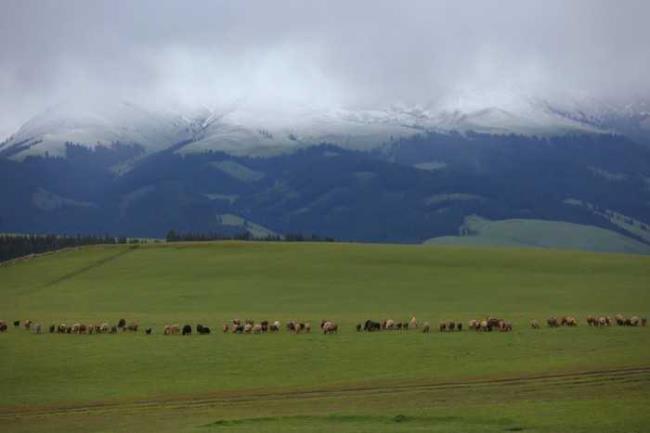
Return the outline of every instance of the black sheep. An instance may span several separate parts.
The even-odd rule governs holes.
[[[183,326],[182,330],[182,334],[183,336],[187,335],[191,335],[192,333],[192,327],[189,325],[187,324]]]

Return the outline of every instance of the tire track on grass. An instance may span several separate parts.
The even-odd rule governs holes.
[[[73,414],[89,415],[107,412],[162,409],[166,408],[183,409],[255,403],[332,398],[372,397],[410,393],[429,393],[436,397],[435,392],[443,401],[449,398],[449,392],[466,392],[468,396],[486,392],[509,391],[516,393],[534,394],[538,391],[588,387],[612,384],[650,384],[650,366],[636,367],[531,376],[519,376],[506,378],[459,381],[360,386],[289,391],[232,391],[196,396],[183,396],[164,398],[156,398],[147,400],[100,402],[81,405],[61,405],[0,408],[0,419]]]
[[[138,248],[138,246],[131,246],[127,248],[122,250],[121,250],[116,253],[103,258],[97,260],[83,267],[70,272],[63,275],[42,285],[41,288],[45,288],[53,286],[65,281],[76,277],[91,270],[95,269],[102,266],[123,256]]]

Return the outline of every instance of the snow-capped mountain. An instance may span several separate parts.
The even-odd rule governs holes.
[[[64,155],[66,142],[91,147],[116,143],[140,146],[146,155],[170,148],[177,152],[190,153],[212,150],[237,155],[270,155],[321,143],[331,143],[344,148],[362,150],[377,147],[396,139],[424,132],[472,132],[492,134],[513,134],[533,136],[553,136],[633,130],[639,136],[650,132],[650,110],[631,106],[624,108],[590,105],[588,110],[578,105],[559,105],[537,100],[529,100],[515,108],[492,106],[476,108],[396,105],[380,109],[316,109],[308,107],[295,107],[269,112],[242,104],[223,110],[204,108],[182,112],[167,110],[151,110],[126,102],[87,108],[63,104],[52,107],[30,119],[13,135],[0,144],[0,155],[18,160],[37,154]]]

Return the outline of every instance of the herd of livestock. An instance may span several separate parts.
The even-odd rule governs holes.
[[[76,323],[72,324],[51,324],[48,329],[49,333],[68,334],[115,334],[119,332],[138,332],[139,326],[137,322],[128,322],[124,319],[120,319],[117,324],[110,324],[106,322],[95,324]],[[379,321],[367,320],[356,325],[356,331],[362,332],[418,330],[425,333],[431,332],[431,325],[427,322],[419,323],[414,315],[409,321],[401,322],[390,319]],[[249,334],[276,333],[281,330],[281,323],[277,321],[270,322],[266,320],[260,321],[234,319],[230,322],[222,325],[222,333]],[[636,316],[627,317],[618,314],[612,317],[608,316],[587,316],[586,323],[592,327],[605,327],[614,325],[635,327],[647,325],[647,318]],[[512,331],[513,327],[510,321],[494,317],[488,317],[484,319],[473,319],[468,322],[468,329],[479,332],[489,332],[493,331],[506,332]],[[546,319],[546,325],[550,328],[578,326],[578,320],[573,316],[565,316],[557,317],[553,316]],[[168,324],[163,327],[163,335],[191,335],[193,330],[192,325]],[[297,334],[304,333],[310,333],[312,328],[310,322],[289,321],[285,325],[287,331]],[[23,328],[38,334],[45,331],[40,323],[34,323],[30,320],[16,321],[12,322],[15,328]],[[440,332],[458,332],[463,330],[463,321],[441,321],[438,328]],[[337,334],[339,329],[338,324],[330,320],[322,320],[320,324],[320,331],[324,334]],[[202,335],[210,334],[212,329],[199,323],[195,328],[197,334]],[[537,320],[532,320],[529,325],[533,329],[540,329],[542,324]],[[0,333],[8,330],[8,324],[4,320],[0,320]],[[145,328],[145,334],[149,335],[153,333],[153,328]]]

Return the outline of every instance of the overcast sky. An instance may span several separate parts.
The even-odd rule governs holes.
[[[650,0],[433,1],[233,1],[3,0],[0,6],[0,138],[10,134],[32,115],[58,102],[94,104],[109,100],[127,100],[151,107],[223,106],[239,100],[263,109],[295,104],[318,107],[377,107],[394,103],[447,104],[506,104],[522,95],[556,100],[572,96],[623,100],[650,95]]]

